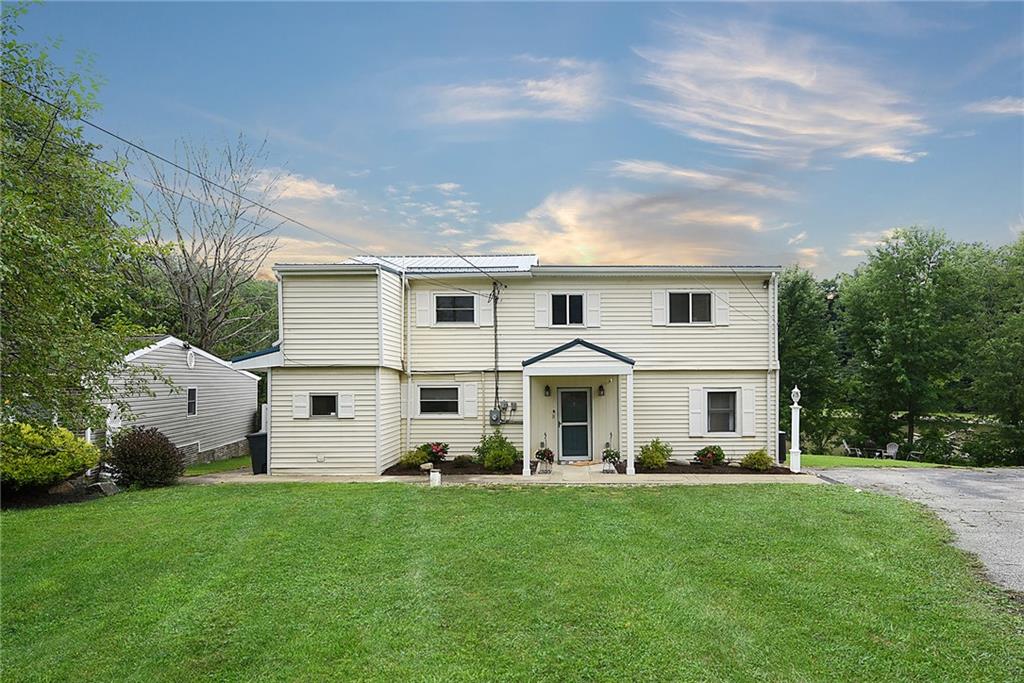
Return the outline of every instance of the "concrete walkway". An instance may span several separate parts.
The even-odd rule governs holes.
[[[550,474],[536,474],[527,478],[520,475],[443,475],[441,485],[670,485],[778,483],[797,484],[820,484],[822,480],[811,474],[788,475],[770,474],[642,474],[632,475],[603,473],[601,464],[582,466],[559,465],[555,464]],[[180,482],[188,484],[318,482],[392,482],[418,484],[428,484],[427,476],[344,475],[340,476],[275,474],[271,476],[253,476],[247,469],[228,472],[182,478]]]
[[[896,495],[925,504],[936,512],[954,530],[957,546],[977,555],[995,581],[1015,591],[1024,592],[1024,468],[969,469],[965,468],[836,468],[817,470],[820,476],[849,485]]]

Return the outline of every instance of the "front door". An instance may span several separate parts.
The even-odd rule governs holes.
[[[591,460],[590,437],[590,389],[558,389],[559,423],[559,461],[574,460]]]

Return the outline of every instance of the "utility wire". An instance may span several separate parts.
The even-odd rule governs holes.
[[[729,268],[730,270],[741,284],[753,300],[761,307],[763,311],[767,314],[768,312],[767,308],[754,296],[752,292],[739,275],[735,270],[735,269],[730,266]]]
[[[234,197],[238,198],[271,214],[306,229],[356,252],[356,259],[361,253],[404,271],[404,267],[383,257],[379,256],[336,237],[332,234],[249,198],[235,190],[175,162],[113,131],[83,117],[71,117],[98,131],[124,143],[145,155],[166,164],[215,187]],[[3,83],[58,111],[59,105],[6,79],[2,79]],[[417,280],[423,280],[471,294],[481,294],[416,273],[414,275]],[[32,136],[39,140],[39,136]],[[90,154],[89,159],[93,159]]]

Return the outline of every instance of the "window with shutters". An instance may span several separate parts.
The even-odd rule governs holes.
[[[668,323],[672,325],[691,324],[712,324],[712,294],[708,292],[668,292]]]
[[[737,433],[737,390],[728,391],[710,391],[706,392],[707,408],[707,433]]]
[[[337,414],[337,394],[331,393],[329,394],[310,394],[310,415],[313,417],[335,417]]]
[[[419,386],[419,415],[447,416],[458,416],[460,412],[460,388],[457,384],[452,386]]]
[[[584,294],[551,294],[551,322],[552,326],[584,325]]]
[[[460,295],[436,294],[434,298],[435,314],[435,322],[439,324],[454,323],[462,323],[471,324],[475,323],[475,297],[471,295]]]

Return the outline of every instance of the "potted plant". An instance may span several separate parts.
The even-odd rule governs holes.
[[[603,472],[610,473],[617,472],[616,467],[621,460],[621,455],[620,451],[609,446],[606,446],[602,453],[602,462],[604,463]]]
[[[554,459],[554,453],[550,448],[542,447],[535,452],[535,457],[539,464],[538,467],[538,472],[544,471],[545,472],[549,472]]]

